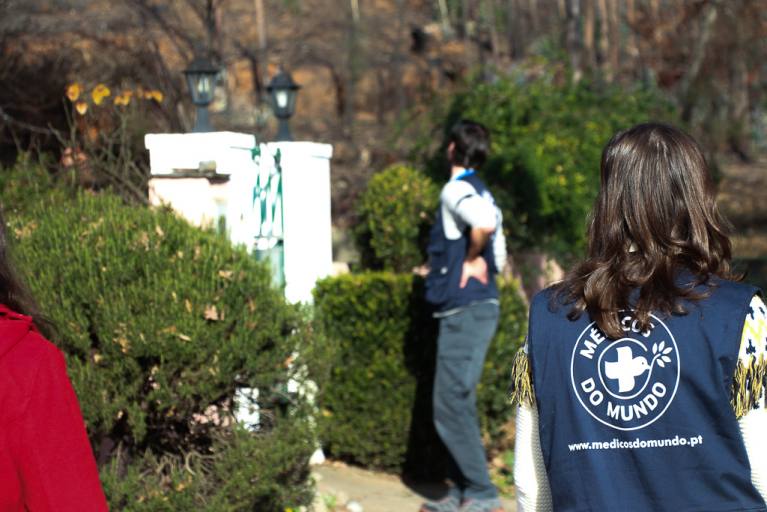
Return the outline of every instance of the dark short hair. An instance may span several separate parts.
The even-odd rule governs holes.
[[[639,124],[616,134],[604,148],[601,163],[601,185],[592,214],[588,235],[588,257],[566,277],[558,289],[574,304],[569,317],[574,318],[585,310],[609,337],[620,336],[619,311],[629,308],[629,297],[632,290],[639,289],[638,301],[633,305],[642,328],[649,327],[649,313],[681,314],[685,312],[679,299],[698,300],[705,296],[675,279],[680,271],[685,270],[695,277],[697,284],[705,284],[712,275],[727,279],[739,279],[730,269],[731,245],[727,232],[727,224],[717,209],[713,184],[703,152],[693,138],[675,127],[658,123]]]
[[[489,153],[490,145],[490,139],[489,132],[486,127],[479,123],[470,120],[462,119],[453,126],[450,132],[448,140],[448,144],[453,143],[453,148],[451,159],[451,164],[474,169],[481,167],[485,162]]]

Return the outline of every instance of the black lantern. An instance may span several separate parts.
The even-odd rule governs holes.
[[[208,132],[213,131],[209,123],[208,107],[213,100],[216,80],[219,73],[219,68],[206,58],[198,56],[191,62],[189,66],[184,72],[193,104],[197,107],[196,119],[193,132]]]
[[[275,115],[279,121],[279,127],[276,141],[289,141],[293,140],[289,129],[288,120],[295,113],[296,96],[300,86],[294,82],[290,74],[280,68],[280,72],[274,77],[266,88],[270,96]]]

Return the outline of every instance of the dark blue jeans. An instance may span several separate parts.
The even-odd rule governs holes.
[[[497,497],[497,491],[489,478],[485,451],[482,444],[476,404],[476,388],[481,376],[487,350],[497,328],[499,308],[495,303],[479,303],[440,319],[436,370],[433,397],[435,427],[450,454],[448,476],[456,485],[450,491],[459,498],[489,499]]]

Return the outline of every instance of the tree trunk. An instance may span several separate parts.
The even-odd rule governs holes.
[[[470,0],[461,0],[461,15],[459,27],[459,37],[463,39],[467,38],[469,35],[470,13]]]
[[[518,40],[517,28],[518,24],[518,19],[519,14],[514,0],[507,0],[506,3],[507,8],[506,11],[507,37],[509,49],[509,53],[512,59],[516,59],[521,58],[521,49]]]
[[[520,58],[524,57],[528,39],[528,32],[524,16],[522,5],[522,0],[514,0],[515,14],[516,39],[517,52]]]
[[[254,83],[256,94],[256,101],[260,103],[264,94],[263,84],[268,82],[267,51],[267,28],[266,30],[264,0],[254,0],[256,24],[258,43],[256,55],[257,59],[252,59],[251,62],[252,71],[254,75]]]
[[[636,11],[635,0],[625,0],[626,9],[625,10],[625,18],[628,29],[627,33],[626,50],[628,55],[634,60],[639,54],[635,33],[636,19]]]
[[[679,92],[682,104],[682,118],[685,122],[690,120],[694,106],[694,102],[691,96],[690,91],[693,84],[697,78],[705,58],[707,45],[712,35],[714,25],[718,15],[718,4],[715,2],[710,2],[703,11],[702,16],[700,36],[696,38],[691,54],[690,65],[680,84]]]
[[[485,0],[484,2],[485,16],[489,31],[490,38],[491,52],[493,62],[497,64],[497,60],[501,50],[500,38],[498,32],[497,25],[495,0]]]
[[[737,31],[742,14],[736,11],[729,16],[730,25],[735,31],[736,48],[732,53],[730,69],[730,85],[731,111],[729,116],[731,125],[730,134],[730,148],[744,161],[749,161],[749,136],[751,131],[750,114],[750,104],[748,78],[748,66],[746,60],[749,42],[748,37],[744,31]]]
[[[440,15],[440,21],[442,30],[444,37],[448,38],[453,35],[453,29],[450,18],[447,0],[437,0],[438,8]]]
[[[594,0],[583,0],[584,17],[583,30],[583,48],[584,60],[583,64],[585,69],[592,70],[595,66],[596,60],[594,44],[595,26]]]
[[[650,6],[651,18],[650,22],[653,28],[652,37],[653,43],[656,44],[660,43],[661,38],[660,23],[660,0],[650,0]]]
[[[597,0],[596,7],[597,15],[599,22],[598,45],[598,55],[597,60],[603,76],[608,80],[609,70],[608,53],[609,49],[608,26],[607,0]]]
[[[617,0],[608,0],[608,31],[610,43],[608,54],[609,58],[609,73],[608,80],[612,82],[619,72],[621,43],[619,22],[620,16],[619,17],[620,2]]]
[[[582,58],[581,37],[579,31],[579,20],[581,12],[580,0],[567,0],[567,16],[566,39],[566,46],[570,61],[573,73],[573,81],[578,82],[582,77]]]
[[[540,20],[538,8],[539,0],[528,0],[527,6],[530,17],[530,23],[531,33],[533,34],[533,38],[539,35],[540,31]]]
[[[355,132],[354,126],[355,122],[355,104],[356,88],[359,72],[361,58],[360,53],[359,35],[360,13],[358,0],[350,0],[349,21],[349,25],[347,37],[348,52],[347,75],[345,91],[344,114],[344,127],[346,131],[346,135],[353,139]]]
[[[402,47],[408,36],[405,29],[406,9],[405,0],[397,0],[397,10],[398,14],[397,29],[397,36],[395,40],[393,75],[393,80],[395,89],[397,116],[400,117],[403,113],[406,107],[406,101],[405,90],[402,78],[403,74],[403,62],[407,59],[403,54]]]

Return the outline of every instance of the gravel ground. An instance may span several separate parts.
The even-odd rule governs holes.
[[[401,479],[394,475],[369,471],[335,462],[330,462],[313,468],[313,473],[317,481],[317,496],[314,507],[316,512],[346,511],[351,512],[416,512],[424,499],[440,496],[444,489],[437,485],[422,485],[410,486],[403,483]],[[503,498],[505,512],[515,512],[516,508],[513,499]]]

